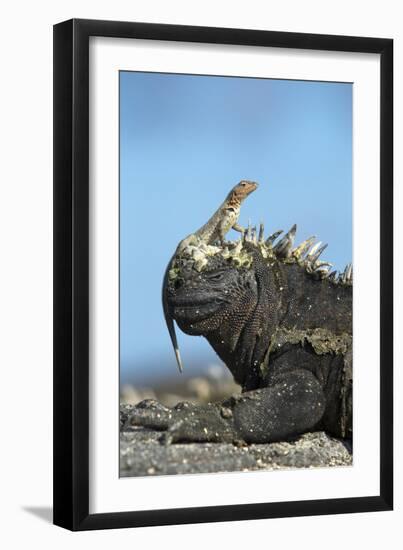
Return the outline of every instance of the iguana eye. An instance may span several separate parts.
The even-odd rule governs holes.
[[[224,278],[224,273],[220,272],[222,273],[216,273],[208,274],[208,276],[209,280],[218,281],[222,280],[223,276]]]

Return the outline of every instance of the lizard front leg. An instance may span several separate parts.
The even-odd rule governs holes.
[[[246,231],[245,228],[244,228],[237,223],[235,223],[232,227],[232,229],[236,231],[241,233],[243,235],[245,232]]]
[[[239,232],[243,235],[246,231],[243,227],[236,223],[232,225],[228,226],[223,224],[219,229],[219,241],[222,246],[225,246],[227,243],[225,237],[227,233],[231,228],[238,232]]]

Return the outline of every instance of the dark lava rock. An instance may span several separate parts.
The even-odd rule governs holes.
[[[306,468],[340,466],[352,466],[351,448],[346,442],[333,438],[322,432],[306,433],[294,441],[240,446],[225,443],[189,443],[162,445],[159,441],[162,432],[142,428],[125,426],[131,407],[125,404],[121,408],[121,428],[125,429],[120,433],[120,473],[122,477],[157,475],[246,471]]]

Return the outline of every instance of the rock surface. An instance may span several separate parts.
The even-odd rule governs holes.
[[[242,446],[218,443],[189,443],[166,445],[160,444],[159,439],[161,432],[135,427],[125,427],[120,436],[120,473],[121,477],[180,474],[268,470],[344,466],[352,465],[351,448],[347,442],[333,438],[322,432],[306,433],[294,441]],[[121,426],[125,426],[125,420],[130,410],[130,405],[122,405],[121,410]]]

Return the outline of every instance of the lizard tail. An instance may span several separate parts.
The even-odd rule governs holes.
[[[167,297],[167,291],[168,273],[170,268],[171,262],[170,260],[167,267],[164,275],[162,291],[162,300],[164,316],[175,354],[179,370],[179,372],[183,373],[183,366],[177,341],[174,323],[174,321],[169,311]]]

